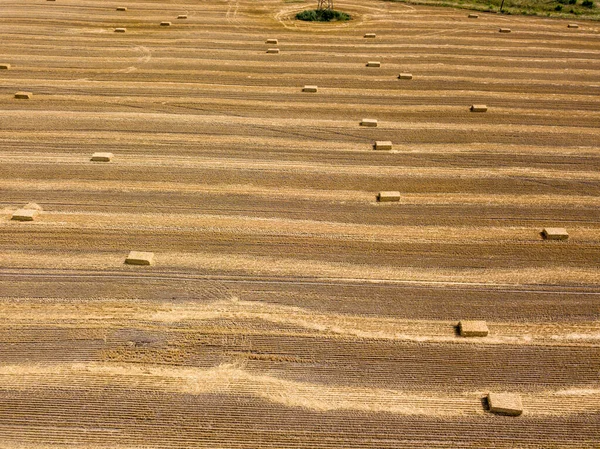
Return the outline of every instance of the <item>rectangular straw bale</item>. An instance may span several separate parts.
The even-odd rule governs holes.
[[[33,221],[35,216],[39,213],[39,211],[34,209],[18,209],[18,210],[14,212],[11,218],[11,220],[20,221]]]
[[[368,63],[367,61],[366,67],[380,67],[381,65],[382,64],[378,61],[369,61]]]
[[[552,228],[548,227],[550,228],[544,228],[542,232],[542,236],[546,239],[551,240],[564,240],[568,239],[569,236],[567,230],[564,228]]]
[[[117,9],[115,10],[120,11],[127,11],[127,7],[121,6],[115,8]]]
[[[11,66],[10,64],[0,63],[0,70],[8,70],[12,67]]]
[[[485,321],[460,321],[458,324],[459,334],[463,337],[484,337],[488,335],[488,329],[487,325]]]
[[[485,105],[479,104],[475,104],[470,107],[470,111],[473,112],[486,112],[487,110],[487,106]]]
[[[511,29],[509,28],[500,28],[499,31],[501,33],[510,33],[511,31]]]
[[[411,73],[400,73],[398,77],[398,79],[405,80],[411,80],[413,77]]]
[[[494,413],[512,416],[517,416],[523,414],[523,407],[520,395],[512,393],[490,393],[488,395],[488,403],[490,411]]]
[[[272,54],[277,54],[281,51],[277,48],[269,48],[268,50],[267,48],[267,53]]]
[[[568,28],[575,28],[575,29],[579,28],[579,25],[577,24],[568,24]]]
[[[377,197],[377,201],[382,202],[396,202],[400,200],[400,192],[396,191],[383,191],[378,193]]]
[[[30,92],[19,91],[21,92],[16,92],[14,96],[15,99],[31,99],[33,94]]]
[[[377,150],[392,150],[392,142],[390,141],[375,141],[374,145],[374,149]]]
[[[480,17],[476,14],[470,14],[469,13],[468,18],[477,18]]]
[[[115,28],[114,32],[120,33],[124,33],[126,32],[126,28]]]
[[[100,162],[110,162],[113,157],[113,153],[107,152],[97,152],[92,154],[91,161]]]
[[[154,253],[150,252],[131,251],[127,257],[125,261],[126,264],[139,265],[151,265],[153,261]]]
[[[361,126],[372,127],[377,127],[378,123],[376,119],[363,118],[361,122],[360,123]]]
[[[268,39],[267,39],[265,43],[267,44],[278,45],[278,39],[274,38],[270,38]]]
[[[171,26],[171,22],[167,21],[164,21],[160,23],[160,26]]]
[[[364,36],[364,38],[376,38],[376,34],[374,33],[366,33]]]
[[[318,88],[316,85],[305,85],[302,90],[304,92],[317,92]]]
[[[361,126],[372,127],[377,127],[378,123],[376,119],[373,119],[363,118],[361,122],[360,123]]]
[[[181,14],[177,16],[177,19],[186,19],[188,18],[187,14]]]

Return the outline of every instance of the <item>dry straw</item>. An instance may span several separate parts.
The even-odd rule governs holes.
[[[377,197],[377,201],[382,202],[398,202],[400,199],[400,192],[396,191],[382,191],[378,193]]]
[[[523,412],[523,407],[521,398],[518,394],[510,393],[494,393],[490,392],[487,397],[488,405],[491,412],[504,415],[515,416],[521,415]]]
[[[20,92],[15,93],[14,98],[17,99],[31,99],[33,95],[31,92],[20,91]]]
[[[371,127],[377,127],[378,123],[376,119],[363,118],[360,123],[360,126]]]
[[[125,260],[125,264],[136,265],[151,265],[155,254],[151,252],[131,251]]]
[[[475,104],[470,107],[470,111],[473,112],[487,112],[487,106],[482,104]]]
[[[459,321],[458,326],[459,334],[463,337],[484,337],[488,335],[488,329],[487,325],[485,321]]]
[[[92,155],[92,156],[90,160],[96,162],[110,162],[113,157],[113,153],[107,152],[97,152]]]
[[[376,150],[392,150],[392,142],[390,141],[375,141],[373,148]]]
[[[20,221],[33,221],[36,216],[38,215],[39,211],[35,209],[31,209],[23,208],[24,209],[19,209],[12,214],[11,220]]]
[[[551,240],[566,240],[569,236],[567,230],[564,228],[559,228],[549,227],[542,230],[542,235],[544,239]]]

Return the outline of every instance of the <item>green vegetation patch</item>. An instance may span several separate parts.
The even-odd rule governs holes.
[[[504,14],[544,16],[562,18],[575,18],[596,20],[600,20],[600,9],[598,6],[600,0],[503,0],[461,0],[387,0],[390,1],[396,1],[404,3],[437,6],[442,6],[496,13],[500,12]]]
[[[346,21],[351,19],[351,16],[349,14],[339,11],[333,10],[324,9],[320,10],[307,10],[297,13],[295,16],[297,20],[310,21],[326,22],[337,21]]]

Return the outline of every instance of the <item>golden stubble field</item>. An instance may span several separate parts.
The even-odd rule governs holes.
[[[292,14],[315,5],[309,2],[251,1],[182,1],[0,0],[0,64],[11,64],[0,72],[0,448],[482,448],[598,448],[600,433],[600,24],[581,21],[577,30],[558,20],[484,14],[469,20],[467,12],[378,1],[335,3],[355,18],[347,24],[296,24]],[[487,392],[520,393],[524,410],[520,417],[497,416],[486,409]],[[455,331],[457,321],[487,320],[489,336],[463,339]],[[44,208],[32,222],[11,221],[12,213],[32,201]],[[152,266],[124,265],[129,250],[155,252]],[[568,241],[544,241],[539,234],[544,227],[567,227]],[[400,191],[400,202],[377,203],[379,191]],[[89,161],[94,152],[113,152],[111,163]],[[373,151],[373,142],[393,141],[393,151]],[[363,117],[379,120],[376,129],[358,126]],[[487,113],[470,113],[471,104],[486,104]],[[31,99],[14,99],[16,91],[32,92]],[[301,92],[304,85],[319,85],[316,93]],[[413,74],[413,80],[397,79],[404,72]],[[382,67],[366,67],[367,61],[379,61]]]

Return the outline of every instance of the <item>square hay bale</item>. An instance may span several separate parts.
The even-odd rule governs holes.
[[[12,67],[11,66],[10,64],[0,63],[0,70],[8,70]]]
[[[268,38],[265,43],[268,44],[274,45],[278,45],[278,39],[274,38]]]
[[[364,36],[364,38],[376,38],[376,34],[374,33],[366,33]]]
[[[490,412],[500,414],[512,416],[517,416],[521,415],[523,411],[523,407],[520,395],[512,393],[493,393],[489,392],[487,398]]]
[[[107,152],[96,152],[95,154],[94,152],[90,160],[96,162],[110,162],[113,157],[113,153]]]
[[[378,61],[370,61],[366,63],[366,67],[380,67],[381,65],[382,64]]]
[[[378,123],[376,119],[363,118],[361,122],[360,121],[360,126],[371,127],[377,127]]]
[[[487,112],[487,106],[485,105],[479,104],[475,104],[470,107],[470,111],[473,112]]]
[[[186,14],[181,14],[177,16],[177,19],[187,19],[188,17],[188,15]]]
[[[468,18],[475,18],[475,19],[479,17],[478,14],[468,14]]]
[[[126,28],[116,28],[115,27],[114,32],[119,33],[124,33],[126,32]]]
[[[160,22],[160,26],[171,26],[171,22],[169,21],[162,21],[164,22]]]
[[[125,264],[138,265],[151,265],[154,257],[154,253],[150,252],[131,251],[125,260]]]
[[[511,31],[511,29],[509,28],[500,28],[499,31],[501,33],[510,33]]]
[[[35,216],[39,213],[39,211],[35,209],[18,209],[18,210],[14,212],[11,218],[11,220],[20,221],[33,221]]]
[[[551,240],[564,240],[568,239],[568,231],[564,228],[551,228],[549,227],[542,230],[542,235],[544,239]]]
[[[400,199],[400,192],[396,191],[382,191],[377,194],[377,201],[382,202],[398,202]]]
[[[374,150],[392,150],[392,142],[390,141],[375,141],[374,146]]]
[[[458,328],[460,336],[465,337],[483,337],[487,336],[489,332],[487,325],[485,321],[460,321],[458,324]]]
[[[16,92],[14,96],[15,99],[31,99],[33,94],[30,92],[19,91],[21,92]]]
[[[579,28],[579,25],[577,24],[568,24],[568,28],[572,28],[576,29]]]
[[[313,92],[313,93],[318,91],[318,87],[315,85],[305,85],[302,90],[304,92]]]
[[[266,53],[271,54],[277,54],[281,51],[277,48],[270,48],[268,49],[267,49]]]
[[[127,7],[121,6],[115,8],[117,9],[115,10],[120,11],[127,11]]]
[[[405,80],[412,80],[413,77],[411,73],[400,73],[398,77],[398,79]]]

